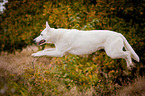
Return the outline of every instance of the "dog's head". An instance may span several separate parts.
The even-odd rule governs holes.
[[[46,28],[42,31],[40,35],[33,40],[36,44],[37,42],[37,45],[42,45],[46,43],[47,42],[49,42],[50,35],[49,34],[50,32],[49,31],[51,30],[50,25],[49,27],[47,20],[46,22]]]

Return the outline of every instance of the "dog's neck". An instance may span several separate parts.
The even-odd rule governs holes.
[[[51,32],[50,36],[51,34],[50,41],[55,44],[56,43],[59,41],[60,41],[62,34],[64,33],[60,31],[58,32],[59,29],[57,29],[51,28]],[[61,34],[61,35],[60,36],[60,34]]]

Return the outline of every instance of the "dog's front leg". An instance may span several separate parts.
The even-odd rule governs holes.
[[[46,52],[47,51],[55,51],[57,49],[55,48],[50,48],[40,51],[36,52],[38,53],[34,53],[30,56],[35,56],[33,57],[38,56],[40,55],[38,54],[42,54]]]
[[[50,48],[43,50],[44,51],[55,51],[57,49],[55,48]]]
[[[36,57],[41,56],[45,56],[58,57],[62,57],[63,55],[63,53],[59,51],[55,50],[50,51],[46,50],[44,51],[45,50],[41,51],[40,51],[36,53],[33,53],[32,56]]]

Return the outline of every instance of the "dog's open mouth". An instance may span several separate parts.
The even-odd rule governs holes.
[[[38,45],[42,45],[46,43],[46,40],[41,40],[41,41],[36,44]]]

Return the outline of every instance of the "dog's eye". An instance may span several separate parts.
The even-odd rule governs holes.
[[[43,34],[39,34],[42,36],[43,36]]]

